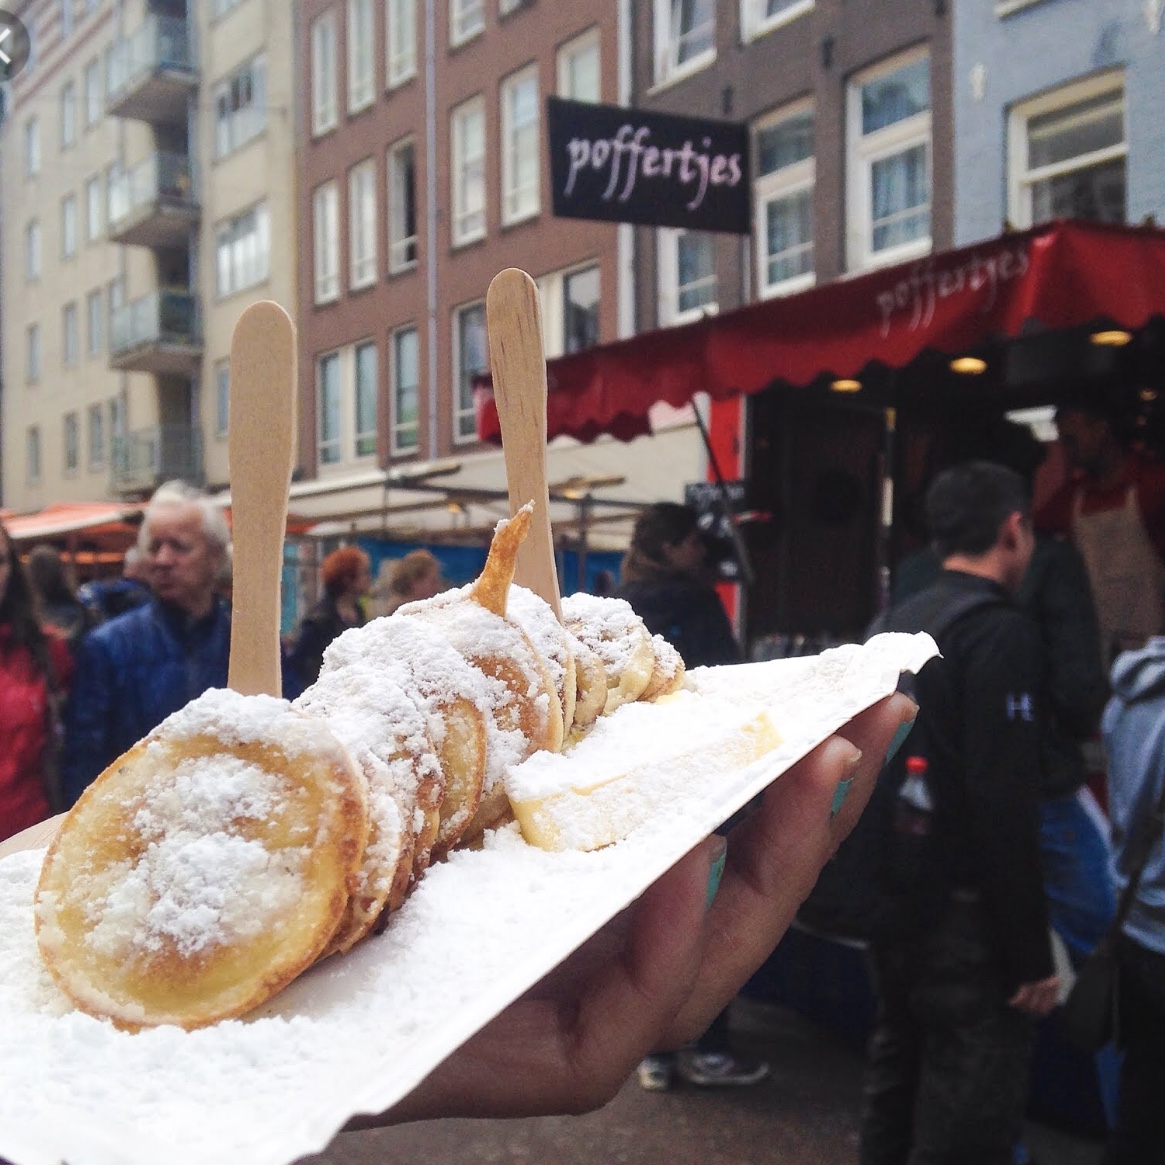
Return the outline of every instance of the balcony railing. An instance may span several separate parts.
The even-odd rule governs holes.
[[[157,247],[178,246],[184,242],[191,225],[197,220],[198,206],[194,193],[189,157],[171,153],[155,153],[125,173],[111,177],[108,204],[108,234],[112,241]]]
[[[108,53],[106,65],[106,106],[111,114],[157,123],[185,120],[187,94],[198,79],[186,21],[181,17],[149,16],[135,32],[115,43]]]
[[[161,375],[188,375],[195,369],[201,356],[202,345],[198,297],[185,291],[159,291],[118,308],[112,315],[110,327],[110,364],[120,370],[149,372]]]
[[[115,437],[112,446],[112,486],[117,493],[148,492],[165,481],[178,478],[200,484],[203,474],[201,436],[200,430],[187,425],[170,424],[147,428]]]

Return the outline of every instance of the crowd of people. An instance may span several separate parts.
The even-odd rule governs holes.
[[[1132,878],[1135,892],[1119,938],[1123,999],[1121,1090],[1105,1165],[1165,1161],[1165,844],[1151,825],[1165,809],[1165,470],[1128,452],[1103,405],[1087,401],[1062,405],[1056,419],[1070,474],[1045,505],[1033,510],[1032,481],[1045,449],[1007,425],[990,428],[930,482],[924,504],[929,545],[901,569],[893,602],[869,630],[931,631],[941,650],[910,686],[919,716],[910,734],[889,735],[909,715],[901,698],[849,733],[852,743],[871,733],[881,749],[862,768],[864,787],[833,826],[848,784],[838,778],[827,826],[848,834],[868,796],[870,807],[829,864],[816,892],[848,895],[849,916],[840,928],[867,941],[878,1010],[869,1050],[860,1147],[861,1165],[1011,1164],[1018,1157],[1036,1025],[1062,1002],[1069,979],[1111,928],[1118,896]],[[206,688],[226,686],[230,635],[230,533],[220,508],[195,488],[171,482],[154,493],[120,577],[73,589],[58,551],[38,545],[23,563],[5,530],[0,539],[0,840],[70,805],[111,761]],[[781,935],[821,869],[806,857],[803,890],[758,924],[758,905],[724,923],[736,936],[730,949],[702,952],[718,968],[709,987],[688,967],[686,995],[677,985],[675,967],[652,966],[692,938],[658,934],[618,971],[672,1001],[614,1041],[606,1019],[580,1005],[573,1014],[612,1041],[590,1062],[592,1096],[601,1100],[636,1063],[642,1087],[752,1085],[770,1069],[733,1049],[725,1010],[735,990]],[[707,569],[707,544],[692,508],[660,502],[641,511],[618,576],[603,584],[680,651],[688,666],[739,663],[744,656]],[[285,644],[285,690],[293,695],[315,680],[328,644],[344,630],[445,588],[439,560],[425,549],[385,563],[375,584],[366,552],[346,545],[322,559],[319,596]],[[517,1020],[509,1014],[387,1121],[421,1115],[547,1112],[580,1106],[561,1090],[569,1074],[500,1089],[490,1076],[491,1048]],[[753,820],[726,823],[730,878],[756,879],[758,836]],[[1084,746],[1101,737],[1108,757],[1106,816],[1090,788]],[[632,989],[612,971],[601,984],[583,984],[592,1001]],[[726,859],[723,839],[712,839],[701,859],[718,883]],[[813,755],[810,772],[840,771],[837,756]]]

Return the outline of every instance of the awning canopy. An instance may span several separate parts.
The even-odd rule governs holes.
[[[35,513],[4,517],[4,523],[13,542],[59,539],[72,534],[84,532],[86,539],[132,542],[137,532],[136,522],[143,506],[101,502],[66,502],[53,504]]]
[[[1122,227],[1059,220],[1033,229],[826,284],[793,296],[767,300],[688,325],[655,331],[548,362],[548,437],[566,434],[586,442],[605,432],[624,440],[650,431],[648,409],[661,400],[679,408],[702,391],[717,399],[758,392],[778,382],[801,388],[822,379],[858,378],[870,365],[900,370],[930,350],[948,358],[973,353],[986,344],[1048,331],[1097,325],[1136,330],[1165,313],[1165,231],[1150,227]],[[478,389],[478,431],[483,440],[500,440],[496,408],[485,377]]]

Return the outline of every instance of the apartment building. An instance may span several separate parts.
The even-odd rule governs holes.
[[[256,298],[272,298],[294,309],[296,272],[293,248],[271,242],[295,237],[293,31],[289,11],[260,0],[29,0],[13,9],[29,29],[34,57],[13,83],[4,150],[3,492],[6,506],[23,513],[60,500],[137,499],[173,476],[217,486],[227,483],[226,436],[230,334],[241,310]]]
[[[335,521],[338,531],[386,531],[397,538],[488,529],[506,508],[485,495],[506,488],[501,453],[476,441],[473,377],[489,368],[484,299],[491,278],[504,267],[522,267],[538,282],[548,357],[615,340],[633,330],[630,227],[552,216],[543,120],[547,95],[614,104],[627,100],[629,5],[607,0],[581,7],[513,0],[302,0],[298,65],[306,83],[301,125],[299,218],[302,480],[291,489],[295,512]],[[683,483],[705,473],[698,436],[689,423],[642,445],[554,443],[548,454],[551,484],[620,477],[619,495],[646,500],[680,497]],[[441,494],[409,489],[426,478],[442,486]]]

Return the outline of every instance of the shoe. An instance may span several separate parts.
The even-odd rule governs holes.
[[[645,1091],[666,1091],[671,1088],[673,1080],[673,1065],[670,1057],[656,1056],[648,1056],[641,1061],[637,1069],[638,1082]]]
[[[769,1076],[770,1068],[767,1062],[744,1059],[728,1053],[718,1052],[694,1052],[683,1055],[679,1064],[679,1071],[684,1080],[691,1084],[705,1087],[728,1086],[745,1086],[755,1084]]]

